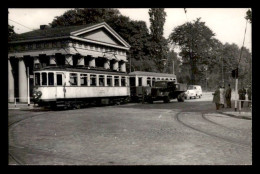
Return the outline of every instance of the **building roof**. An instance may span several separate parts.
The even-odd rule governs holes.
[[[16,41],[27,40],[36,39],[49,38],[66,36],[70,36],[70,33],[74,31],[75,31],[95,25],[96,24],[88,24],[86,25],[68,26],[62,26],[51,28],[39,29],[24,33],[15,35],[15,36],[11,38],[11,41]]]
[[[177,75],[173,74],[160,73],[150,72],[139,71],[135,71],[128,74],[131,76],[146,76],[161,77],[165,77],[176,78],[176,76]]]

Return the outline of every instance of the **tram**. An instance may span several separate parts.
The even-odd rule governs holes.
[[[126,73],[95,70],[74,68],[46,67],[42,69],[34,72],[34,91],[33,96],[35,104],[36,103],[40,106],[44,106],[48,105],[54,107],[60,106],[69,107],[74,107],[78,108],[83,105],[88,104],[94,102],[98,104],[102,103],[107,104],[119,102],[126,102],[129,98],[130,94],[129,83],[129,78]]]

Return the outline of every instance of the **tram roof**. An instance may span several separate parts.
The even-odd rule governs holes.
[[[135,71],[128,74],[131,76],[146,76],[161,77],[167,77],[176,78],[176,75],[174,74],[161,73],[151,72],[137,71]]]

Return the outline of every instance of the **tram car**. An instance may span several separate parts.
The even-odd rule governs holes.
[[[63,107],[72,107],[79,108],[83,105],[91,103],[104,104],[110,104],[120,102],[127,102],[129,98],[130,94],[129,83],[129,79],[126,73],[121,72],[105,71],[89,69],[70,68],[50,67],[46,67],[42,69],[34,71],[34,89],[33,96],[34,102],[40,106]]]

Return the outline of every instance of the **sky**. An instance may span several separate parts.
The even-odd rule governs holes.
[[[186,8],[187,11],[186,16],[183,8],[165,8],[166,15],[166,20],[164,26],[164,37],[167,38],[175,27],[183,24],[188,21],[190,22],[199,18],[215,33],[215,37],[224,44],[227,43],[231,44],[234,43],[241,47],[243,44],[244,34],[246,28],[246,33],[245,37],[244,46],[251,51],[252,30],[250,22],[246,23],[245,17],[247,12],[248,8]],[[13,8],[9,8],[9,14],[8,19],[9,25],[15,26],[14,27],[15,32],[19,34],[30,31],[34,29],[38,29],[40,25],[48,24],[51,23],[55,16],[59,16],[69,9],[59,8],[44,9],[38,8],[25,9],[21,8],[17,9]],[[119,10],[122,15],[127,16],[132,20],[141,20],[146,22],[148,29],[150,26],[148,8],[120,8]]]

